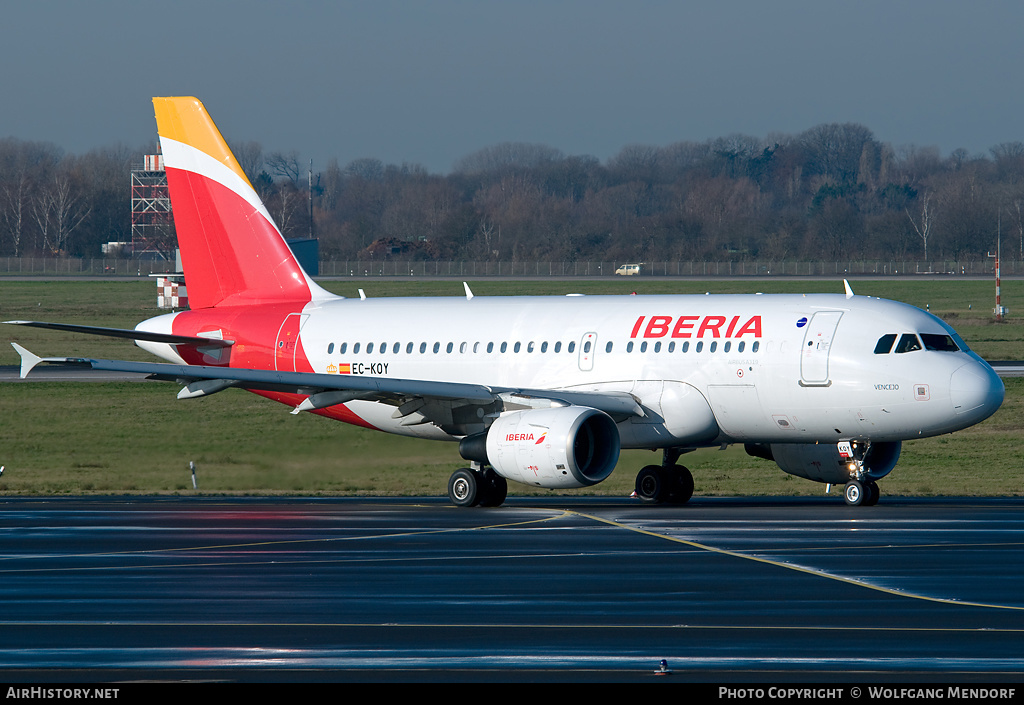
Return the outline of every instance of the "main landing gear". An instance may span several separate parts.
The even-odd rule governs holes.
[[[451,475],[448,485],[448,491],[450,499],[456,506],[469,507],[475,506],[494,507],[500,506],[505,500],[507,495],[507,481],[488,466],[482,466],[478,463],[474,462],[471,468],[462,468],[456,471]]]
[[[681,453],[678,449],[664,449],[663,465],[648,465],[641,469],[637,475],[635,485],[635,495],[643,502],[652,504],[661,503],[684,504],[691,498],[694,490],[693,476],[687,468],[675,463]]]

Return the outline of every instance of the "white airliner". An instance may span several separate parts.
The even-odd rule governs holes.
[[[39,362],[79,363],[96,369],[144,373],[183,385],[178,398],[200,397],[230,388],[243,388],[292,407],[292,413],[309,412],[385,432],[455,442],[470,466],[453,472],[447,489],[457,506],[498,506],[505,500],[508,480],[543,488],[577,488],[603,482],[615,468],[621,448],[662,449],[663,462],[639,470],[635,493],[643,502],[686,502],[693,493],[693,477],[677,460],[694,448],[743,443],[750,454],[775,461],[785,472],[823,483],[844,484],[847,504],[875,504],[879,496],[876,481],[894,469],[904,440],[949,433],[978,423],[999,409],[1005,390],[996,373],[943,320],[907,304],[846,294],[811,295],[475,297],[466,285],[464,296],[448,298],[341,298],[322,289],[302,270],[202,104],[193,97],[153,99],[191,309],[146,320],[133,331],[25,321],[13,323],[123,337],[171,363],[38,357],[18,346],[24,377]]]

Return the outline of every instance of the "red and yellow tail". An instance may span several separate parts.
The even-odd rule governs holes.
[[[278,229],[201,102],[193,97],[159,97],[153,99],[178,241],[192,309],[220,306],[286,302],[303,303],[329,295],[315,284],[302,269]]]

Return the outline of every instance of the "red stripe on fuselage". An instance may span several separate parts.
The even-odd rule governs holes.
[[[181,312],[174,318],[173,329],[174,334],[193,336],[220,330],[223,339],[236,341],[231,347],[221,349],[219,359],[216,351],[201,353],[196,346],[177,345],[178,354],[189,364],[202,365],[219,365],[241,368],[274,370],[275,366],[275,342],[282,322],[291,314],[302,312],[301,304],[278,304],[259,306],[232,306]],[[374,430],[379,430],[341,404],[311,412],[325,417]],[[308,395],[263,391],[255,391],[256,394],[294,408],[305,399]],[[301,334],[294,354],[295,368],[297,372],[314,372],[302,346]]]
[[[239,368],[275,370],[275,342],[283,321],[290,315],[302,311],[304,303],[295,302],[256,306],[226,306],[180,312],[173,320],[173,333],[182,335],[198,336],[218,330],[223,339],[235,341],[229,350],[229,358],[219,364]],[[218,364],[214,362],[200,360],[201,356],[194,346],[177,346],[179,352],[188,364]],[[300,346],[295,353],[298,371],[313,371]]]

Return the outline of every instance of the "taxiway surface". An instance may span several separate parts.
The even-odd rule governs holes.
[[[845,507],[840,499],[767,498],[747,499],[696,498],[685,507],[642,507],[629,499],[513,498],[502,508],[464,510],[437,499],[2,498],[0,504],[0,677],[9,680],[108,680],[139,677],[246,680],[649,680],[660,659],[668,659],[676,680],[737,681],[1020,680],[1024,672],[1024,501],[989,499],[904,499],[885,497],[877,507]]]

